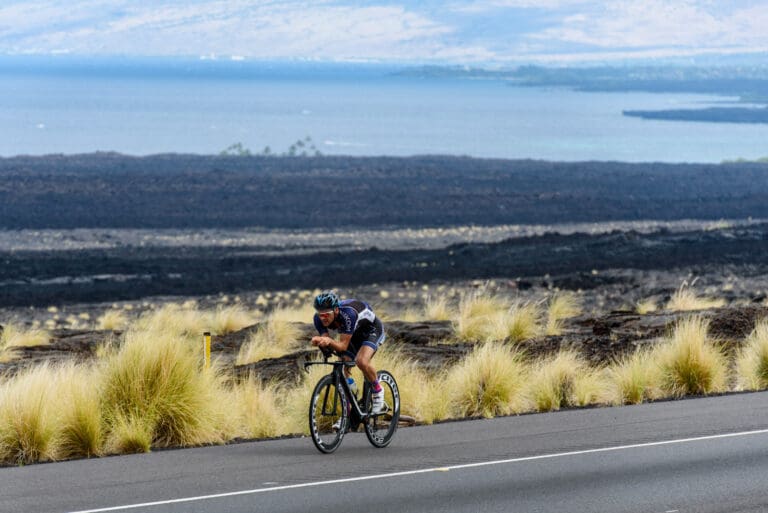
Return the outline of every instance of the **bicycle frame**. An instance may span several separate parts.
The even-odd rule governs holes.
[[[364,382],[363,395],[360,402],[357,398],[352,392],[343,373],[343,367],[352,367],[356,366],[355,362],[342,360],[329,362],[329,355],[324,355],[324,359],[322,362],[316,361],[303,363],[306,371],[310,365],[331,365],[334,367],[332,372],[334,384],[340,384],[349,399],[352,409],[357,415],[358,419],[358,423],[367,419],[371,416],[368,412],[364,412],[359,405],[361,401],[365,405],[370,394],[370,384],[366,381]],[[351,417],[350,420],[354,422],[355,419]]]

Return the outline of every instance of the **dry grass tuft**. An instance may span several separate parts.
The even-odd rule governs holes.
[[[24,371],[0,386],[0,462],[20,465],[42,461],[55,460],[58,454],[59,442],[57,435],[57,422],[55,406],[50,399],[55,395],[53,373],[52,369],[47,363]]]
[[[534,364],[529,392],[535,408],[539,411],[551,411],[558,410],[562,407],[586,405],[596,401],[605,394],[605,386],[599,377],[575,351],[565,350],[555,355],[541,360]]]
[[[279,401],[280,391],[275,385],[264,385],[253,376],[249,376],[249,378],[240,382],[234,386],[232,393],[232,403],[234,411],[239,414],[239,429],[243,436],[250,438],[266,438],[273,437],[283,434],[286,428],[286,420],[281,410]]]
[[[106,360],[104,372],[102,403],[106,420],[111,430],[141,425],[145,420],[152,429],[152,445],[163,447],[192,445],[222,442],[226,421],[222,408],[225,398],[221,379],[214,369],[200,370],[199,355],[193,353],[183,339],[168,336],[158,337],[152,332],[129,331],[121,348]]]
[[[695,315],[680,321],[665,344],[654,350],[654,357],[658,363],[660,375],[660,387],[662,391],[676,397],[706,394],[723,391],[726,389],[728,363],[723,351],[707,334],[709,321]]]
[[[432,377],[420,368],[400,350],[389,346],[385,345],[374,355],[373,364],[379,370],[387,370],[395,377],[401,397],[401,411],[403,415],[411,416],[421,423],[428,424],[446,418],[449,414],[449,408],[444,396],[444,385],[439,377]],[[355,376],[358,386],[362,386],[362,374],[357,371],[358,376]]]
[[[739,353],[736,360],[737,387],[741,389],[752,390],[763,390],[768,388],[768,319],[763,319],[758,322],[753,330],[747,338],[743,347]]]
[[[106,452],[110,454],[126,454],[145,453],[151,451],[154,430],[153,419],[144,416],[140,413],[127,414],[118,412],[111,422],[111,427],[108,439],[106,445]]]
[[[721,307],[725,305],[725,301],[721,299],[699,297],[693,289],[694,281],[690,285],[685,280],[672,296],[666,306],[666,310],[677,311],[688,311],[701,310]]]
[[[287,354],[296,349],[301,343],[300,338],[301,330],[295,323],[283,320],[278,317],[270,316],[267,321],[260,325],[241,348],[237,358],[237,364],[242,365],[255,362],[269,358],[276,358]]]
[[[509,308],[509,304],[504,299],[489,295],[483,289],[462,295],[459,302],[458,319],[453,326],[459,339],[476,342],[482,342],[503,340],[507,337],[506,324],[503,320],[503,316]]]
[[[99,456],[103,453],[104,433],[98,385],[101,379],[99,369],[93,368],[88,368],[69,363],[56,370],[54,381],[54,385],[57,392],[56,402],[59,412],[58,428],[60,432],[60,457],[65,458]]]
[[[128,319],[124,311],[122,310],[111,309],[104,312],[104,314],[97,319],[96,327],[100,330],[122,330],[126,328],[128,324]]]
[[[426,299],[424,307],[424,314],[426,319],[436,321],[445,321],[453,319],[455,315],[448,305],[448,299],[443,295],[438,296],[430,296]]]
[[[518,300],[514,302],[507,312],[506,316],[500,318],[498,322],[502,323],[498,333],[505,335],[502,337],[512,341],[517,342],[534,338],[541,334],[541,323],[543,315],[542,309],[540,303],[528,302],[523,302]]]
[[[47,331],[35,328],[29,329],[24,329],[12,324],[6,324],[0,334],[0,351],[6,349],[14,347],[29,347],[47,345],[50,343],[50,336]]]
[[[189,343],[197,342],[202,333],[209,330],[209,320],[207,315],[197,309],[190,309],[174,304],[167,304],[156,310],[143,314],[132,326],[134,332],[143,332],[150,333],[159,338],[183,338]]]
[[[622,359],[608,368],[608,378],[611,388],[610,402],[617,405],[628,404],[638,404],[648,399],[654,398],[658,393],[656,387],[659,381],[658,370],[650,350],[640,350]]]
[[[253,325],[256,321],[256,317],[240,305],[234,305],[226,307],[220,307],[211,315],[210,326],[210,331],[215,334],[222,335],[238,331],[248,326]]]
[[[460,417],[471,416],[490,417],[509,414],[523,409],[524,402],[523,393],[527,375],[526,368],[519,353],[509,346],[501,343],[488,342],[478,346],[470,355],[450,369],[446,381],[446,389],[454,414]]]
[[[563,320],[577,316],[581,314],[582,310],[581,302],[575,294],[567,292],[558,292],[551,297],[548,307],[545,333],[548,335],[560,335],[562,331],[562,326]]]
[[[656,302],[652,299],[646,299],[637,302],[635,306],[635,310],[638,314],[643,315],[653,312],[657,311],[658,307]]]

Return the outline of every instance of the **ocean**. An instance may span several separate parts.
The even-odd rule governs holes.
[[[501,80],[430,78],[398,75],[393,67],[356,65],[280,64],[253,65],[206,63],[175,65],[159,62],[106,65],[52,65],[50,61],[16,61],[0,64],[0,156],[88,153],[98,151],[112,151],[132,155],[167,153],[216,154],[235,144],[244,151],[280,154],[290,151],[359,156],[445,154],[487,158],[538,159],[561,161],[718,162],[740,158],[753,159],[768,156],[768,125],[648,120],[621,115],[624,110],[703,108],[736,99],[702,94],[622,92],[582,92],[561,88],[514,87]]]

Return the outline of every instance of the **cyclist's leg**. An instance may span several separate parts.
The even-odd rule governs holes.
[[[359,350],[356,357],[355,362],[357,366],[363,374],[366,380],[372,383],[377,379],[376,369],[370,361],[375,353],[374,349],[367,345],[363,345]]]
[[[359,346],[355,360],[357,366],[362,372],[367,381],[373,384],[377,382],[377,375],[376,370],[371,361],[375,353],[384,342],[385,336],[382,323],[378,318],[367,332],[363,334],[359,340],[355,340],[359,337],[353,337],[356,346]]]

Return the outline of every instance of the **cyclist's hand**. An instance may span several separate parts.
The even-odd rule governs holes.
[[[311,343],[315,346],[316,346],[322,349],[327,349],[330,343],[327,337],[320,336],[316,336],[311,339]]]

